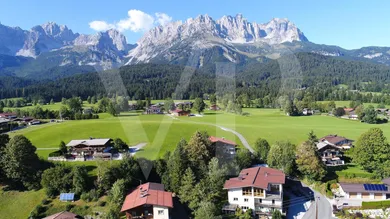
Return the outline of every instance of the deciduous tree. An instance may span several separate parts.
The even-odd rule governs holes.
[[[320,180],[324,177],[326,173],[325,166],[322,161],[318,153],[317,147],[313,143],[309,141],[306,141],[297,147],[296,154],[296,161],[298,169],[302,175],[312,180]]]
[[[257,160],[258,160],[265,163],[267,162],[267,158],[270,148],[270,146],[266,139],[260,138],[258,139],[257,139],[254,145],[255,156]]]
[[[295,153],[295,145],[294,145],[288,141],[279,141],[272,145],[268,155],[268,160],[267,158],[268,163],[271,167],[283,170],[287,175],[293,175],[295,172],[296,167],[295,158],[296,158]]]

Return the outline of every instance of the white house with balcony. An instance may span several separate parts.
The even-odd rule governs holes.
[[[256,216],[268,216],[269,219],[275,209],[283,213],[283,186],[285,182],[285,174],[279,170],[266,167],[254,167],[252,168],[244,169],[240,172],[239,177],[231,178],[225,182],[224,187],[228,192],[228,203],[223,208],[224,213],[234,213],[238,207],[245,211],[251,208]]]

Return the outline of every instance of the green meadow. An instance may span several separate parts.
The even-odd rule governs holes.
[[[233,134],[215,126],[217,125],[233,129],[240,133],[248,140],[249,144],[253,145],[257,138],[266,138],[271,144],[279,140],[289,140],[297,145],[307,139],[307,135],[312,129],[319,137],[330,134],[338,134],[355,140],[364,132],[373,127],[378,127],[382,129],[387,137],[390,138],[390,124],[372,125],[350,120],[318,115],[313,116],[291,117],[285,116],[283,112],[277,109],[251,109],[243,109],[249,113],[249,117],[221,112],[206,111],[203,117],[184,117],[174,118],[164,115],[144,115],[137,113],[125,113],[117,117],[113,117],[107,114],[100,114],[100,119],[94,120],[65,121],[61,123],[50,123],[31,127],[13,132],[9,135],[22,134],[29,138],[38,149],[37,152],[40,157],[47,158],[49,153],[57,149],[60,141],[68,142],[73,139],[82,139],[91,137],[100,138],[121,138],[131,145],[142,143],[148,143],[136,156],[151,159],[155,159],[162,156],[165,152],[174,150],[178,141],[182,138],[189,139],[195,131],[206,131],[211,135],[222,137],[241,143]],[[14,218],[26,218],[31,210],[44,198],[44,191],[19,192],[10,191],[0,193],[0,215],[19,214]],[[356,176],[371,176],[358,166],[352,164],[346,169],[336,172],[341,177],[348,174],[356,174]],[[91,175],[96,175],[96,161],[86,162],[69,162],[68,165],[86,165],[89,169]],[[14,209],[21,209],[15,212]],[[63,208],[59,205],[58,209]]]

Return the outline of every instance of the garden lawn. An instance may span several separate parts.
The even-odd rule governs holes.
[[[45,194],[44,190],[34,191],[18,192],[20,191],[4,191],[0,190],[0,219],[23,218],[28,218],[31,212],[35,207],[38,204],[45,198]]]

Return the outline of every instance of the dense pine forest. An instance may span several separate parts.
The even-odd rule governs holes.
[[[250,99],[267,98],[274,103],[278,97],[285,95],[295,98],[298,92],[309,92],[317,100],[360,100],[364,102],[390,102],[389,92],[390,72],[389,66],[340,58],[328,57],[310,53],[298,53],[290,56],[284,56],[276,60],[263,58],[261,62],[249,62],[245,64],[237,65],[229,64],[226,71],[214,66],[205,66],[198,69],[176,65],[156,64],[146,64],[125,66],[117,70],[111,70],[100,72],[83,73],[50,80],[39,80],[39,75],[34,79],[21,78],[10,75],[0,77],[0,98],[26,97],[43,99],[48,102],[52,99],[59,102],[63,97],[68,98],[78,96],[85,99],[89,96],[102,96],[125,95],[134,100],[150,98],[155,99],[165,99],[171,97],[178,99],[189,99],[201,97],[205,94],[212,94],[223,95],[235,89],[237,95],[247,94]],[[364,92],[382,92],[382,96],[369,94]]]

